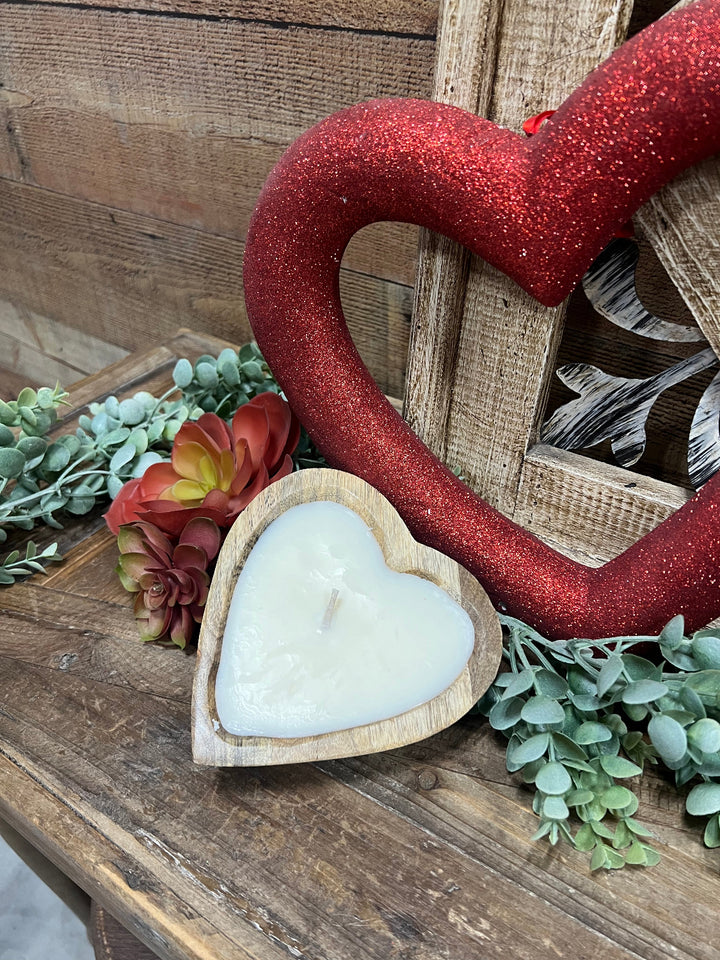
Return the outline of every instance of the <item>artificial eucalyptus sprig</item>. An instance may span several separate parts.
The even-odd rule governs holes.
[[[24,556],[19,550],[15,550],[8,554],[0,564],[0,585],[11,585],[18,577],[38,572],[45,573],[45,566],[52,561],[58,562],[64,558],[58,553],[58,546],[55,542],[38,553],[36,543],[29,541],[25,549]]]
[[[236,410],[260,393],[281,391],[255,343],[236,349],[223,349],[217,358],[204,354],[194,363],[180,358],[173,371],[174,386],[157,398],[145,390],[123,399],[110,395],[104,402],[89,404],[88,412],[80,416],[76,430],[52,441],[46,436],[57,421],[57,411],[69,395],[59,387],[25,388],[14,401],[0,403],[0,543],[6,541],[9,529],[31,530],[38,522],[60,529],[63,514],[85,515],[98,503],[114,499],[125,482],[141,475],[150,464],[169,458],[174,437],[186,419],[195,420],[209,411],[230,420]],[[326,464],[303,429],[294,460],[297,468]],[[6,558],[0,565],[4,573],[0,584],[12,582],[37,567],[26,568]],[[47,561],[52,557],[45,551],[31,559],[36,565]]]
[[[604,640],[550,641],[524,623],[504,615],[506,672],[500,673],[477,707],[509,739],[506,762],[510,772],[520,772],[525,782],[536,787],[533,808],[541,820],[535,838],[547,837],[553,845],[562,839],[591,854],[591,868],[616,869],[626,864],[653,865],[660,857],[649,841],[651,833],[634,818],[639,802],[631,787],[617,782],[641,775],[645,764],[661,762],[673,772],[678,786],[700,777],[687,799],[687,809],[690,814],[709,816],[704,835],[707,846],[720,845],[720,633],[705,629],[685,638],[683,617],[675,617],[657,637],[615,637]],[[637,654],[632,648],[651,645],[653,661]],[[571,810],[581,825],[574,835]]]

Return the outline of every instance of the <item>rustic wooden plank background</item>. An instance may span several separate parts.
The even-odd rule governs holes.
[[[0,327],[5,348],[0,364],[0,382],[9,394],[19,381],[60,378],[67,385],[131,349],[148,345],[185,325],[241,342],[250,337],[242,297],[241,263],[247,223],[263,181],[285,147],[305,129],[335,110],[374,96],[430,96],[438,3],[424,0],[313,3],[305,0],[239,2],[142,0],[123,5],[83,0],[71,3],[5,3],[0,6]],[[416,229],[383,224],[364,231],[351,244],[343,265],[343,291],[350,326],[367,362],[385,390],[402,396],[415,264]]]

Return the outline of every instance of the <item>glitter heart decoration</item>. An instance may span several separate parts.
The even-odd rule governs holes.
[[[678,13],[667,16],[625,44],[587,79],[530,140],[456,108],[431,102],[404,100],[371,101],[336,114],[303,135],[283,156],[263,188],[249,231],[243,268],[247,308],[257,341],[302,422],[331,464],[365,478],[393,503],[417,539],[451,556],[479,578],[495,602],[555,637],[612,635],[655,631],[680,612],[692,630],[720,614],[720,477],[715,477],[680,510],[618,557],[599,568],[587,568],[550,549],[478,498],[430,453],[385,400],[360,359],[347,330],[338,294],[339,264],[347,242],[362,226],[384,219],[411,222],[445,234],[492,263],[547,306],[567,296],[602,249],[642,203],[680,171],[720,149],[720,0],[699,0]]]

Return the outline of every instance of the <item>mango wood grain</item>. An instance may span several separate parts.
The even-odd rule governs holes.
[[[437,18],[437,0],[363,0],[357,3],[349,3],[344,0],[326,0],[321,4],[308,0],[126,0],[122,9],[210,18],[257,20],[304,26],[311,25],[341,27],[426,36],[434,35]],[[117,0],[54,0],[55,3],[90,8],[117,8]],[[45,0],[27,0],[31,3],[43,3]]]
[[[373,487],[351,474],[328,469],[299,471],[277,482],[258,495],[237,519],[219,554],[203,618],[193,690],[192,722],[193,758],[196,763],[218,766],[251,766],[314,761],[388,750],[425,738],[454,723],[476,703],[491,684],[499,669],[502,646],[500,623],[485,590],[463,567],[444,555],[415,541],[395,509]],[[222,728],[215,701],[215,687],[230,607],[238,578],[259,538],[272,523],[293,506],[314,501],[333,501],[353,511],[366,524],[379,544],[390,570],[424,578],[444,590],[470,617],[474,630],[473,650],[461,672],[448,687],[426,702],[387,719],[338,731],[297,738],[278,738],[234,735]]]
[[[195,655],[138,642],[130,602],[112,573],[118,559],[110,534],[74,517],[64,532],[70,542],[68,566],[0,592],[0,813],[164,960],[274,960],[291,955],[300,960],[347,960],[508,958],[547,960],[601,957],[605,960],[720,960],[715,932],[718,885],[716,852],[702,849],[699,824],[683,814],[683,798],[651,771],[641,780],[639,816],[655,830],[663,860],[654,869],[590,875],[586,855],[529,841],[535,826],[530,793],[504,767],[504,741],[479,717],[466,718],[423,742],[367,757],[310,764],[236,769],[201,767],[192,762],[190,709]],[[177,353],[214,352],[218,342],[185,333],[156,351],[157,369],[148,366],[148,355],[129,358],[80,387],[74,396],[97,397],[117,384],[161,382]]]

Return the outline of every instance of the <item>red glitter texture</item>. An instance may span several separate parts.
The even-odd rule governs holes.
[[[407,100],[372,101],[338,113],[303,135],[283,156],[264,187],[249,230],[244,267],[247,309],[258,343],[302,422],[331,464],[362,477],[392,501],[416,538],[455,558],[477,576],[496,603],[554,637],[595,637],[656,631],[675,614],[684,614],[690,630],[720,614],[720,475],[709,482],[687,505],[620,556],[595,570],[570,561],[503,517],[464,486],[425,447],[387,403],[364,366],[348,334],[338,294],[339,265],[346,243],[359,228],[381,219],[411,222],[450,236],[504,271],[544,304],[554,305],[567,296],[602,248],[648,197],[683,169],[720,149],[720,1],[701,0],[643,31],[594,72],[530,140],[463,111],[437,103]]]

